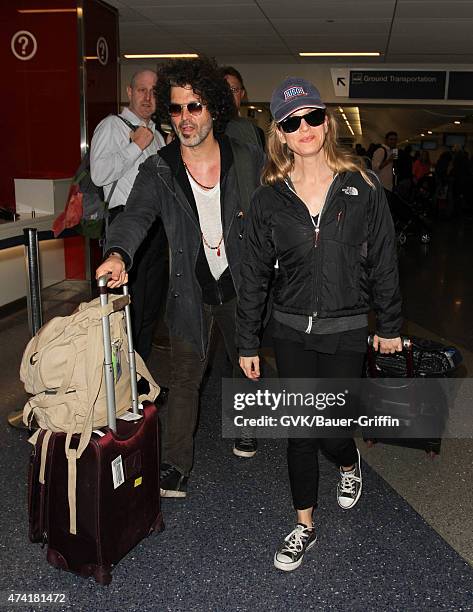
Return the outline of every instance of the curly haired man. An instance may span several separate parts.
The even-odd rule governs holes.
[[[142,164],[124,211],[111,227],[106,246],[106,259],[96,272],[98,276],[111,271],[110,288],[126,283],[127,271],[133,266],[133,256],[156,217],[161,216],[169,242],[171,257],[170,285],[167,304],[166,320],[170,331],[172,368],[160,484],[162,497],[186,497],[188,477],[193,463],[194,434],[197,421],[199,389],[206,368],[211,330],[217,325],[223,336],[227,353],[234,367],[235,376],[239,371],[235,335],[236,296],[240,280],[240,264],[246,212],[251,194],[257,188],[264,159],[260,148],[234,141],[224,135],[226,125],[235,112],[232,94],[216,63],[206,57],[193,60],[174,60],[159,67],[156,89],[156,124],[170,121],[177,138]],[[233,452],[240,457],[252,457],[256,452],[256,441],[248,437],[235,441]]]

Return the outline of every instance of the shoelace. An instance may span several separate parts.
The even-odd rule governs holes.
[[[305,541],[310,537],[311,530],[301,525],[297,525],[296,527],[285,539],[286,544],[284,546],[281,550],[282,554],[284,552],[297,553],[303,550]]]
[[[249,433],[243,430],[242,432],[241,430],[241,436],[240,440],[245,444],[252,443],[254,439]]]
[[[347,493],[353,495],[355,492],[355,482],[361,482],[361,478],[355,475],[355,470],[350,471],[346,472],[341,469],[341,484],[340,488],[342,493]]]
[[[169,465],[168,467],[163,470],[164,469],[161,469],[160,478],[163,479],[170,475],[175,469],[172,465]]]

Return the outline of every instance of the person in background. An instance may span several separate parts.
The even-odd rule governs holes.
[[[235,111],[232,95],[215,62],[204,58],[189,60],[175,60],[162,65],[158,70],[157,93],[157,115],[162,123],[170,121],[177,138],[142,164],[124,211],[110,227],[105,253],[106,259],[96,272],[97,277],[109,272],[113,275],[108,285],[113,288],[126,282],[127,270],[133,270],[134,257],[149,228],[158,216],[163,220],[169,242],[171,255],[170,285],[166,313],[171,343],[171,381],[164,432],[160,487],[162,497],[184,498],[187,494],[187,484],[194,458],[194,435],[197,422],[200,386],[208,363],[210,339],[216,326],[222,334],[227,354],[234,367],[235,374],[239,373],[235,334],[236,295],[239,287],[242,244],[249,201],[245,202],[244,193],[251,195],[259,184],[264,155],[260,148],[234,141],[224,135],[226,124]],[[248,436],[234,441],[233,454],[247,458],[254,456],[257,450],[256,440]]]
[[[394,182],[394,163],[398,156],[397,142],[398,136],[395,131],[388,131],[385,136],[385,142],[374,151],[372,158],[372,169],[377,175],[384,188],[390,192],[393,192]]]
[[[421,182],[423,178],[429,174],[431,170],[431,163],[429,154],[427,150],[422,150],[420,154],[420,158],[416,160],[413,164],[413,172],[414,182],[417,184]]]
[[[241,367],[248,378],[254,380],[260,377],[259,338],[269,279],[276,261],[278,266],[273,295],[273,314],[276,324],[274,342],[277,366],[280,378],[361,378],[367,339],[368,312],[373,304],[377,322],[374,347],[384,353],[400,352],[401,301],[397,266],[396,237],[384,190],[374,173],[364,170],[362,161],[337,145],[337,127],[335,119],[327,110],[316,87],[304,79],[290,76],[274,90],[271,100],[272,123],[268,134],[268,160],[262,175],[263,184],[254,194],[250,209],[241,268],[242,281],[238,298],[237,333]],[[317,539],[313,516],[317,504],[318,482],[318,452],[321,448],[340,466],[336,497],[339,505],[344,511],[353,508],[360,498],[362,483],[360,456],[352,437],[326,438],[318,437],[289,439],[287,453],[290,487],[297,516],[295,528],[283,539],[274,556],[274,565],[285,572],[296,569]]]
[[[129,106],[124,108],[119,116],[113,115],[108,116],[97,126],[92,139],[90,157],[91,177],[96,186],[103,186],[105,198],[109,203],[109,213],[108,224],[111,225],[125,209],[126,203],[141,164],[165,145],[164,140],[151,118],[156,109],[155,90],[157,75],[153,70],[142,70],[134,74],[127,89]],[[133,298],[131,310],[134,342],[136,350],[145,361],[151,353],[154,326],[165,303],[168,281],[168,246],[162,222],[158,219],[150,229],[146,237],[135,255],[134,266],[129,278],[130,292]]]
[[[246,92],[240,72],[231,66],[221,67],[221,72],[228,84],[232,93],[235,104],[236,114],[227,125],[226,134],[231,137],[246,143],[251,144],[265,148],[265,138],[263,130],[247,119],[240,116],[240,111],[241,103],[245,96]]]
[[[409,144],[402,149],[399,149],[398,159],[396,164],[397,182],[396,190],[398,195],[403,199],[407,201],[410,201],[412,197],[413,177],[413,168],[412,147]]]
[[[365,149],[361,144],[362,143],[356,143],[355,148],[355,153],[357,156],[364,157],[368,154],[367,153]]]

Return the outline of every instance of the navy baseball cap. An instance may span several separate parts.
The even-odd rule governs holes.
[[[306,80],[298,77],[289,77],[274,90],[271,99],[270,107],[271,113],[277,124],[293,113],[304,108],[316,108],[325,109],[326,105],[322,101],[319,92],[316,87]]]

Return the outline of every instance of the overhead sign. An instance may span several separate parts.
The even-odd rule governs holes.
[[[334,91],[336,96],[347,97],[349,96],[349,92],[350,72],[349,68],[331,68],[331,73]]]
[[[444,99],[445,95],[446,71],[394,70],[362,70],[350,70],[349,98],[396,99]]]
[[[448,99],[459,100],[473,100],[473,71],[449,71]]]

